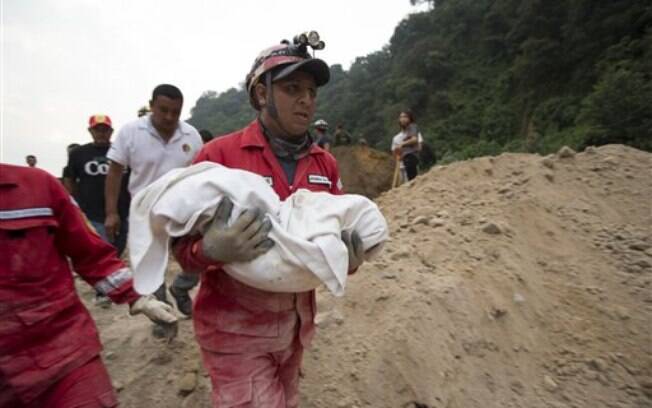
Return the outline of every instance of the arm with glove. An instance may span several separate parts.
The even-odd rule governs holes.
[[[274,246],[274,242],[267,237],[272,227],[271,221],[265,218],[261,210],[245,210],[229,227],[228,223],[233,210],[233,203],[228,197],[224,197],[219,203],[212,221],[202,235],[183,237],[173,244],[173,250],[176,258],[183,268],[187,270],[202,271],[210,268],[219,269],[222,265],[234,262],[248,262],[267,252]]]
[[[119,304],[126,303],[130,304],[130,314],[136,314],[142,313],[153,321],[176,325],[178,319],[170,306],[149,296],[142,296],[134,290],[131,272],[118,257],[114,247],[104,241],[92,228],[81,211],[61,185],[57,182],[49,187],[55,204],[57,221],[59,226],[56,230],[55,244],[59,251],[70,259],[74,269],[87,283]]]

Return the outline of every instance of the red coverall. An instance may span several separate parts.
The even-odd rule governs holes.
[[[114,248],[102,240],[88,225],[79,209],[57,179],[38,169],[0,164],[0,407],[76,408],[115,407],[117,402],[108,374],[99,356],[101,346],[94,322],[75,291],[72,272],[67,257],[75,270],[85,281],[109,296],[116,303],[134,302],[140,296],[133,290],[130,272],[117,257]]]
[[[298,403],[298,384],[303,348],[308,346],[315,332],[314,319],[316,308],[314,291],[302,293],[272,293],[249,287],[232,278],[221,269],[220,265],[202,256],[200,236],[186,236],[174,244],[175,256],[185,270],[201,271],[201,286],[194,305],[193,316],[196,335],[202,350],[203,362],[211,375],[214,407],[256,407],[275,408],[296,407]],[[204,146],[194,162],[209,161],[216,162],[231,168],[243,169],[264,176],[283,201],[299,188],[342,194],[335,157],[314,145],[308,155],[298,161],[293,185],[289,185],[286,175],[265,138],[257,120],[243,130],[214,140]]]

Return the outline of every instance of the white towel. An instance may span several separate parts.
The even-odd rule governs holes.
[[[202,231],[211,220],[222,197],[229,196],[234,205],[229,225],[246,209],[261,208],[271,220],[273,226],[269,236],[276,244],[271,250],[251,262],[226,264],[223,269],[234,278],[252,287],[273,292],[302,292],[314,289],[323,283],[336,296],[343,296],[348,270],[348,255],[346,247],[341,240],[341,231],[357,231],[362,240],[368,261],[379,253],[388,237],[387,223],[377,206],[370,199],[357,195],[333,195],[328,193],[299,190],[282,203],[263,177],[247,171],[228,168],[212,162],[204,162],[185,168],[172,170],[136,195],[131,203],[129,233],[129,252],[136,290],[144,294],[153,293],[163,282],[168,260],[169,239]]]

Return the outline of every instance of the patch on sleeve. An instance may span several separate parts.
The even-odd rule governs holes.
[[[320,175],[313,174],[309,174],[308,177],[308,183],[311,184],[326,185],[330,187],[332,186],[332,182],[331,181],[328,177]]]

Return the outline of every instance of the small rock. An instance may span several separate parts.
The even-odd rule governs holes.
[[[596,154],[597,152],[596,148],[593,146],[589,146],[585,148],[584,152],[588,154]]]
[[[630,249],[638,251],[645,251],[652,247],[648,244],[643,242],[637,242],[639,243],[634,243],[629,246]]]
[[[449,213],[447,211],[443,210],[440,211],[435,214],[435,215],[440,218],[447,218],[449,217]]]
[[[405,251],[401,251],[392,255],[390,258],[393,261],[397,261],[401,259],[407,258],[410,256],[409,252]]]
[[[505,194],[511,192],[511,188],[509,186],[505,186],[501,188],[498,191],[499,194]]]
[[[178,393],[183,396],[187,396],[194,391],[197,385],[197,377],[196,373],[188,372],[182,377],[178,387]]]
[[[414,225],[418,225],[420,224],[424,225],[428,225],[430,220],[429,219],[427,216],[423,215],[419,216],[418,216],[413,220],[412,224]]]
[[[541,160],[541,164],[547,168],[552,169],[554,169],[554,162],[550,156],[547,156],[542,159]]]
[[[523,303],[525,302],[525,298],[519,293],[515,293],[513,297],[513,301],[516,303]]]
[[[488,234],[495,235],[501,234],[502,232],[501,228],[496,224],[492,222],[489,222],[482,227],[482,231]]]
[[[547,391],[552,392],[556,391],[558,389],[558,385],[550,376],[546,375],[544,375],[543,382],[544,383],[544,387]]]
[[[600,358],[596,358],[591,360],[588,362],[589,367],[596,371],[600,372],[604,372],[608,370],[608,365],[606,361]]]
[[[564,146],[558,151],[557,156],[563,159],[569,158],[573,158],[576,154],[574,150],[567,146]]]
[[[120,381],[118,380],[114,380],[112,381],[113,387],[117,392],[121,392],[124,388],[124,384]]]
[[[554,182],[554,174],[549,172],[548,172],[544,174],[544,177],[550,182]]]
[[[443,219],[436,217],[429,221],[429,225],[434,228],[436,228],[441,227],[445,225],[445,221]]]
[[[652,265],[650,262],[644,259],[642,259],[638,261],[634,264],[644,269],[649,269]]]

